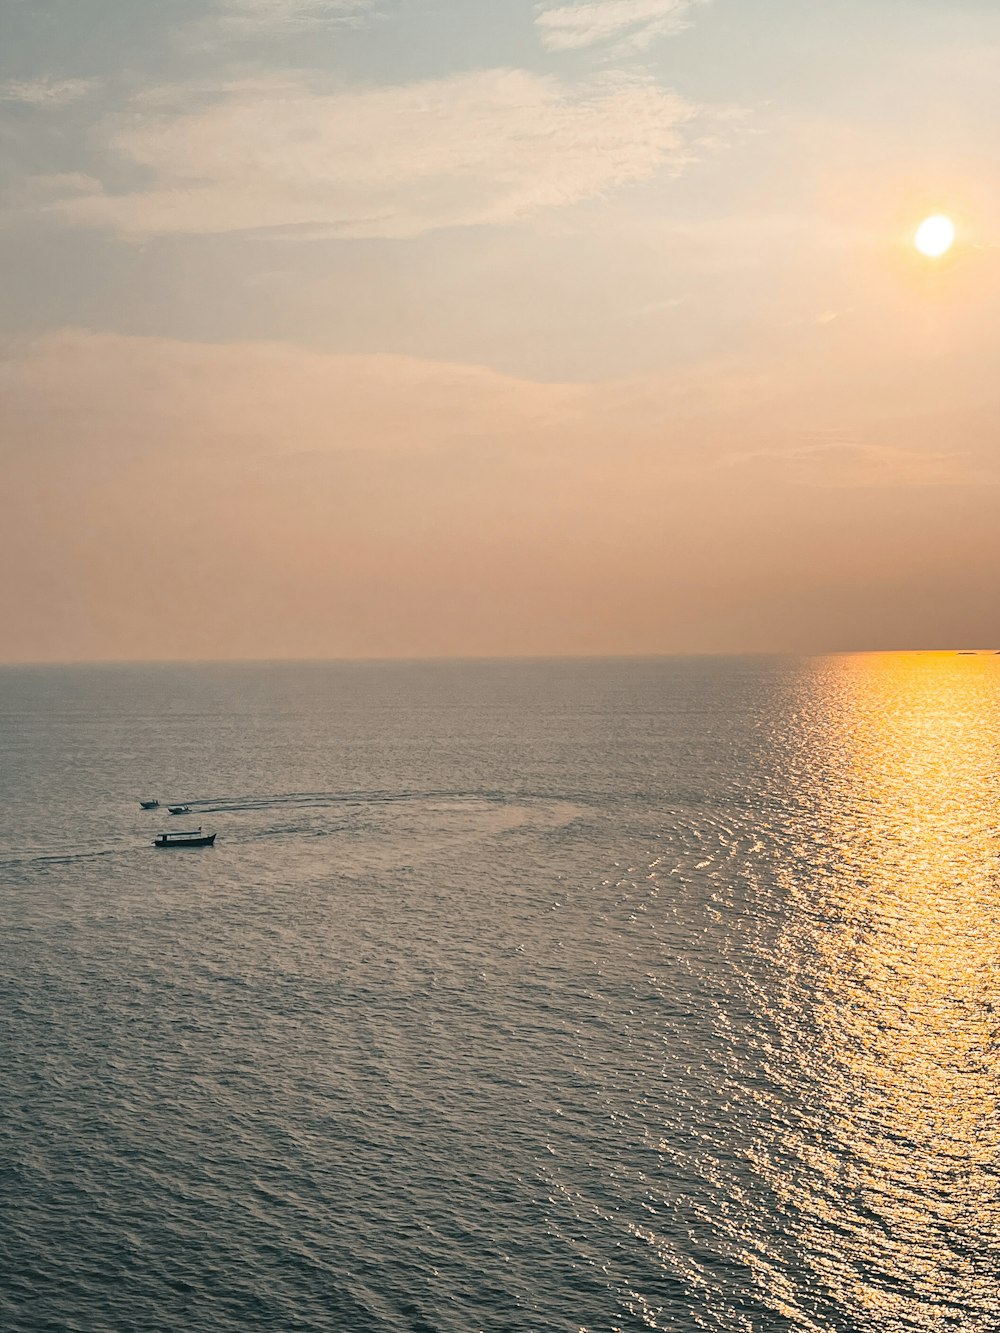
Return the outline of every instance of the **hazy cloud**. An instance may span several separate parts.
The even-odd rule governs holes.
[[[284,30],[291,31],[310,29],[333,23],[355,23],[372,10],[374,0],[221,0],[216,15],[220,28],[234,35],[246,36]]]
[[[607,42],[612,42],[642,49],[656,38],[676,31],[687,25],[691,9],[705,0],[585,0],[585,2],[543,7],[537,15],[536,22],[546,46],[554,50],[580,49]]]
[[[158,456],[167,463],[180,452],[254,466],[261,457],[327,453],[437,450],[491,436],[529,447],[527,440],[574,422],[592,394],[588,386],[534,383],[482,367],[385,354],[357,355],[332,354],[281,343],[209,344],[64,330],[18,346],[0,364],[4,392],[0,406],[0,437],[9,455],[39,462],[53,450],[66,462],[75,456],[91,465],[102,458]]]
[[[516,70],[492,69],[404,85],[336,93],[318,91],[304,79],[286,75],[233,85],[206,106],[149,108],[107,124],[107,149],[149,176],[149,187],[131,194],[98,193],[66,200],[58,207],[65,218],[139,237],[159,233],[208,233],[268,229],[352,237],[409,237],[440,227],[518,223],[546,209],[564,207],[683,166],[693,155],[684,130],[698,111],[681,98],[646,81],[614,79],[578,86]]]
[[[0,102],[13,103],[42,108],[57,108],[82,99],[92,94],[101,86],[102,81],[97,79],[71,79],[59,80],[45,77],[32,80],[11,80],[0,83]]]
[[[785,481],[801,485],[846,488],[929,486],[933,487],[996,483],[998,477],[971,463],[968,455],[962,452],[909,448],[842,437],[831,437],[787,447],[753,450],[722,459],[723,466],[736,466],[778,471]]]

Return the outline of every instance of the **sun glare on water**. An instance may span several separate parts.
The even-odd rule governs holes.
[[[955,239],[955,228],[952,220],[943,215],[934,215],[923,220],[917,229],[914,239],[915,248],[926,257],[934,259],[944,256],[951,248]]]

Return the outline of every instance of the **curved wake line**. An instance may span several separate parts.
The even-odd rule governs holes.
[[[71,853],[45,853],[0,859],[0,869],[31,865],[38,866],[65,864],[88,860],[124,855],[134,850],[133,846],[117,847]]]

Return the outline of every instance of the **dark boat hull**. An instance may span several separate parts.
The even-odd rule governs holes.
[[[213,834],[194,837],[185,837],[173,835],[162,835],[156,838],[153,845],[159,849],[192,848],[211,846],[214,844],[217,835]]]
[[[141,809],[148,810],[159,808],[159,800],[153,800],[151,801],[143,801],[139,803]]]

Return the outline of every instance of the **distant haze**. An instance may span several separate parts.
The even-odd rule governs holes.
[[[40,0],[4,6],[0,69],[4,195],[0,199],[0,444],[5,517],[0,525],[0,660],[631,654],[999,646],[1000,201],[994,134],[1000,119],[1000,10],[967,0],[848,0],[836,6],[741,0],[405,5],[399,0],[188,0],[163,8],[122,0]],[[920,218],[940,211],[956,221],[957,246],[939,262],[918,255],[911,241]]]

